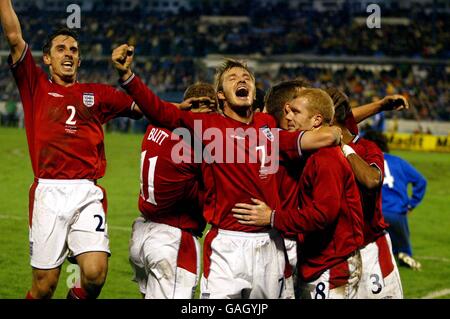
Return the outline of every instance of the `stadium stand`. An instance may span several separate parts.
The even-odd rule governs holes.
[[[213,61],[222,56],[237,56],[254,62],[259,87],[265,91],[271,85],[287,78],[300,77],[308,79],[315,86],[338,86],[350,96],[353,105],[368,103],[387,94],[400,93],[407,95],[416,112],[402,112],[400,118],[440,121],[450,121],[449,86],[448,80],[450,49],[450,4],[445,1],[377,1],[382,4],[383,25],[382,29],[371,29],[362,24],[368,16],[364,1],[357,3],[343,0],[327,1],[291,1],[271,0],[238,2],[228,1],[196,1],[119,0],[112,1],[92,0],[81,3],[82,16],[80,34],[82,61],[79,81],[115,83],[115,75],[109,63],[111,49],[121,43],[136,44],[137,65],[136,70],[151,88],[168,100],[179,101],[185,88],[196,81],[212,81]],[[74,1],[18,1],[14,2],[19,15],[27,18],[21,19],[24,36],[38,54],[46,34],[56,25],[66,25],[66,6]],[[0,72],[0,101],[18,100],[18,95],[5,61]],[[8,50],[6,41],[0,41],[0,58],[6,60]],[[0,110],[3,125],[4,111]]]

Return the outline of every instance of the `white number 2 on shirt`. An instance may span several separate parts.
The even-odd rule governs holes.
[[[154,191],[154,180],[156,164],[158,156],[148,158],[149,164],[148,172],[144,176],[144,163],[146,156],[146,151],[141,153],[141,172],[140,177],[141,191],[141,196],[148,202],[152,204],[157,205],[155,198]],[[145,198],[144,191],[144,186],[147,186],[148,194],[148,198]]]
[[[394,186],[394,178],[391,174],[390,169],[386,160],[384,162],[384,168],[385,174],[383,184],[387,184],[389,188],[393,188]]]
[[[69,117],[66,122],[67,125],[74,125],[76,124],[76,120],[73,120],[75,116],[76,112],[75,106],[69,105],[67,106],[67,110],[71,112],[70,116]]]

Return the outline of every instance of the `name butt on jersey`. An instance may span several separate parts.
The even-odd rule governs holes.
[[[247,314],[259,316],[265,313],[266,310],[268,310],[269,305],[264,303],[260,304],[247,304],[249,303],[241,304],[226,304],[225,307],[220,306],[206,305],[196,305],[190,303],[181,307],[181,314],[206,314],[210,317],[212,317],[216,311],[216,313],[239,314]]]

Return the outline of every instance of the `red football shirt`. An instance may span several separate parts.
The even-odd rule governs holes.
[[[37,66],[27,45],[19,61],[10,66],[21,96],[24,112],[25,124],[30,156],[35,177],[53,179],[98,179],[104,175],[106,164],[104,149],[104,136],[102,124],[115,117],[131,115],[132,99],[124,93],[109,86],[100,84],[86,84],[76,83],[68,88],[51,82],[45,72]]]
[[[387,226],[382,213],[382,200],[381,196],[382,182],[379,187],[373,190],[369,190],[357,182],[359,188],[364,217],[364,245],[366,245],[377,240],[379,237],[384,235],[384,231],[387,227]],[[370,165],[376,167],[380,170],[381,178],[384,176],[384,157],[382,152],[376,144],[370,141],[359,137],[359,135],[353,139],[352,143],[349,144],[360,157]]]
[[[299,199],[299,209],[292,211],[280,211],[275,213],[274,227],[284,232],[297,233],[300,244],[299,272],[303,280],[310,281],[318,277],[321,273],[346,259],[352,252],[361,247],[363,240],[363,218],[359,192],[351,168],[342,153],[339,147],[326,147],[316,151],[308,157],[299,181],[300,192]]]
[[[255,113],[251,123],[245,124],[220,114],[203,114],[180,111],[173,105],[160,99],[135,75],[122,84],[147,117],[159,125],[171,129],[182,127],[188,128],[201,142],[203,149],[204,174],[205,192],[204,215],[207,222],[222,229],[250,232],[262,231],[263,227],[248,226],[238,223],[231,210],[237,202],[252,203],[250,198],[256,198],[265,202],[271,207],[278,208],[280,203],[276,178],[276,170],[278,163],[278,148],[285,158],[291,159],[300,158],[298,143],[301,132],[292,133],[269,129],[276,126],[275,120],[269,114]],[[279,143],[276,143],[277,139],[275,135],[279,135]],[[196,158],[199,162],[203,159]]]
[[[294,211],[298,210],[299,206],[299,198],[301,190],[299,181],[305,163],[306,157],[299,161],[294,163],[290,161],[280,160],[280,166],[277,175],[278,186],[279,188],[278,193],[280,197],[281,205],[281,211]],[[290,238],[294,239],[297,238],[297,233],[284,232],[282,237]]]
[[[172,131],[149,124],[142,142],[141,155],[141,189],[139,199],[139,208],[142,214],[151,221],[162,223],[185,230],[191,231],[195,234],[201,236],[206,224],[203,218],[200,200],[201,196],[200,188],[200,164],[181,162],[175,155],[175,162],[172,153],[174,145],[179,142],[171,137]],[[188,152],[183,155],[190,159],[190,145],[186,144],[184,150]]]

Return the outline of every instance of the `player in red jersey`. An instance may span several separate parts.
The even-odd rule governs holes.
[[[293,100],[297,94],[299,89],[306,88],[311,88],[311,84],[303,80],[292,80],[285,81],[271,88],[270,92],[266,97],[266,111],[273,115],[277,120],[278,124],[282,129],[289,130],[289,126],[286,117],[287,111],[285,102]],[[279,183],[279,192],[282,203],[282,210],[298,207],[299,179],[301,172],[301,167],[292,165],[288,162],[280,160],[280,168],[277,175]],[[400,95],[391,95],[372,103],[356,107],[351,110],[353,116],[347,118],[345,123],[349,130],[357,134],[358,130],[357,123],[383,110],[399,110],[408,108],[408,104],[406,99]],[[294,271],[294,284],[296,284],[295,276],[297,259],[296,234],[283,234],[289,261]]]
[[[238,203],[233,211],[241,224],[254,226],[270,225],[286,234],[296,234],[300,253],[298,257],[299,294],[301,298],[354,298],[360,276],[360,261],[359,248],[363,241],[362,226],[362,210],[357,186],[350,167],[337,146],[318,149],[307,157],[301,172],[293,166],[286,165],[284,170],[279,170],[283,175],[281,196],[284,203],[282,210],[273,210],[264,203],[255,199],[253,205]],[[302,89],[295,80],[273,87],[266,100],[268,112],[283,111],[279,113],[280,126],[293,130],[317,129],[330,124],[334,113],[332,100],[324,91],[317,89]],[[295,204],[298,196],[298,205]]]
[[[135,275],[134,280],[138,283],[140,291],[146,299],[162,298],[167,299],[193,298],[200,274],[200,248],[197,237],[201,237],[206,224],[202,214],[202,206],[203,195],[200,164],[193,161],[175,162],[172,158],[172,151],[178,142],[175,138],[171,137],[172,132],[168,129],[156,126],[151,123],[148,127],[142,142],[141,165],[141,187],[139,199],[139,208],[141,215],[133,223],[130,245],[130,262]],[[214,87],[210,84],[204,83],[197,83],[188,87],[184,95],[184,101],[188,101],[192,98],[205,97],[202,101],[197,100],[193,103],[188,103],[192,112],[202,112],[217,109]],[[182,154],[189,159],[193,158],[191,145],[183,145],[188,154]]]
[[[213,226],[204,240],[204,272],[201,285],[202,298],[278,298],[283,292],[285,258],[281,237],[267,227],[259,227],[242,225],[233,218],[231,210],[236,202],[250,202],[250,198],[259,198],[266,201],[275,207],[279,205],[275,172],[277,168],[278,158],[277,148],[288,158],[296,159],[300,157],[300,149],[309,149],[336,143],[340,137],[340,130],[324,129],[316,132],[296,133],[280,132],[270,129],[275,127],[275,121],[271,116],[261,113],[253,113],[251,106],[255,97],[255,80],[253,75],[244,64],[231,60],[227,61],[219,70],[216,79],[216,92],[223,114],[197,114],[179,111],[176,107],[159,99],[130,69],[132,58],[126,52],[133,48],[124,44],[113,51],[112,58],[114,66],[118,70],[122,85],[138,104],[145,115],[160,125],[172,129],[184,126],[201,139],[203,146],[201,151],[205,168],[202,173],[206,191],[204,210],[204,217]]]
[[[104,149],[102,124],[117,116],[131,116],[134,103],[130,97],[112,87],[100,84],[84,84],[77,82],[77,71],[80,64],[80,54],[78,46],[77,35],[69,29],[60,30],[50,36],[43,49],[43,62],[49,67],[50,77],[35,63],[28,44],[23,39],[19,21],[10,1],[0,1],[0,17],[3,30],[11,50],[9,62],[21,96],[25,115],[25,125],[30,157],[35,178],[30,190],[29,236],[32,273],[32,286],[26,298],[50,298],[57,286],[62,264],[67,256],[72,257],[81,268],[81,286],[70,289],[68,298],[96,298],[99,294],[106,278],[108,259],[110,254],[106,218],[106,196],[103,189],[95,181],[104,175],[106,163]]]
[[[398,269],[393,256],[390,237],[386,230],[387,225],[384,220],[381,208],[381,191],[384,173],[384,157],[382,152],[376,144],[357,135],[353,135],[344,124],[351,122],[352,114],[348,98],[344,93],[334,88],[330,88],[326,91],[333,99],[335,106],[335,115],[333,123],[341,128],[343,133],[342,148],[344,154],[352,168],[359,188],[364,216],[364,246],[361,250],[362,264],[362,278],[358,288],[358,298],[365,299],[403,298],[402,286]]]

